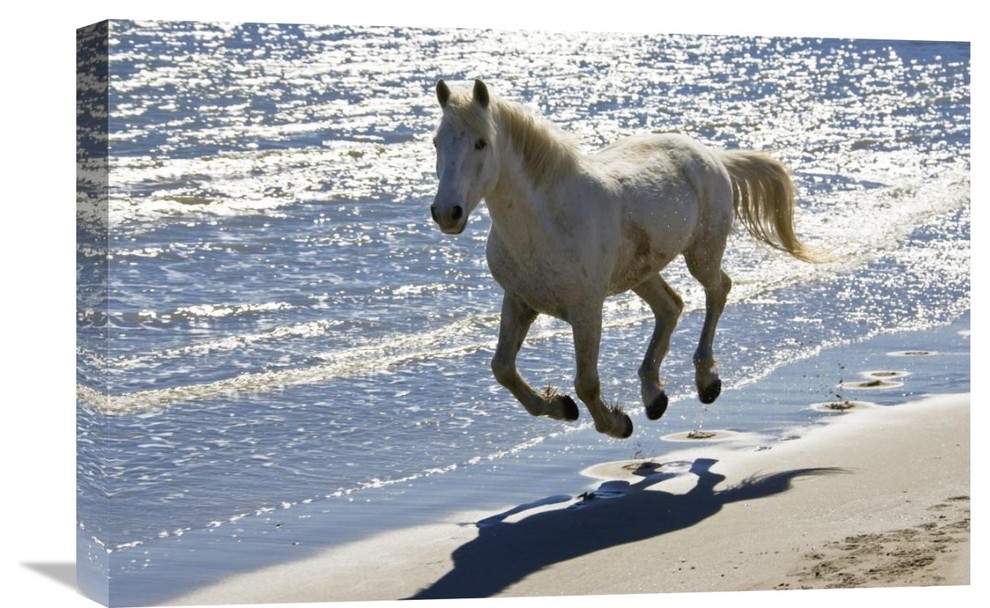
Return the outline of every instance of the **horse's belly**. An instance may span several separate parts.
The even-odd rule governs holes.
[[[630,290],[659,272],[681,253],[689,240],[695,216],[691,207],[686,205],[679,212],[663,214],[659,213],[638,217],[634,214],[628,214],[622,221],[623,240],[609,281],[609,294],[613,295]]]
[[[672,261],[675,255],[659,251],[654,251],[644,256],[639,257],[616,269],[609,284],[608,295],[614,295],[628,291],[632,289],[658,273]]]

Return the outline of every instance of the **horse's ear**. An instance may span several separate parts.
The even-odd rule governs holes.
[[[439,103],[441,107],[446,107],[450,97],[450,89],[442,79],[437,82],[436,88],[436,92]]]
[[[474,83],[473,93],[475,101],[477,101],[482,108],[487,108],[490,102],[490,98],[488,90],[485,84],[480,79],[476,79]]]

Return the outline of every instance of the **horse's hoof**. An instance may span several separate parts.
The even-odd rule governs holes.
[[[608,433],[611,437],[619,439],[625,439],[631,436],[633,431],[633,424],[628,415],[622,414],[621,425],[620,430],[616,430],[614,425],[612,430]]]
[[[579,417],[579,410],[574,400],[570,396],[564,395],[560,397],[563,402],[563,420],[568,421],[576,421]]]
[[[716,378],[714,382],[708,386],[703,390],[699,391],[699,398],[702,403],[706,404],[710,404],[714,402],[720,394],[721,390],[721,380]]]
[[[649,420],[656,420],[662,417],[666,410],[668,405],[668,398],[665,392],[661,392],[650,404],[646,406],[646,414]]]

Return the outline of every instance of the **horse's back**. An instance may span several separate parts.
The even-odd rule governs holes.
[[[610,290],[614,293],[629,288],[664,266],[695,243],[723,240],[731,228],[733,215],[731,182],[727,172],[716,153],[692,138],[679,134],[653,134],[636,135],[619,140],[590,157],[597,165],[597,170],[622,206],[622,230],[625,235]]]
[[[592,156],[606,173],[627,178],[631,176],[647,176],[660,174],[671,179],[677,179],[681,175],[686,176],[693,187],[700,187],[708,180],[720,178],[729,179],[725,169],[715,152],[693,138],[677,133],[648,133],[622,138]]]

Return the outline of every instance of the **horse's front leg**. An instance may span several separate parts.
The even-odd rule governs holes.
[[[596,430],[612,437],[622,439],[632,435],[633,427],[631,420],[619,407],[607,404],[602,398],[600,381],[597,368],[601,336],[601,306],[595,311],[585,311],[585,314],[569,315],[569,320],[572,326],[576,353],[577,371],[575,382],[575,389],[578,396],[587,406],[594,421]]]
[[[492,362],[492,370],[496,380],[510,391],[529,413],[535,416],[546,416],[560,420],[576,420],[579,416],[578,407],[569,396],[558,394],[550,388],[539,394],[519,375],[516,365],[516,358],[530,327],[537,316],[537,312],[516,296],[506,291],[503,298],[498,344]]]

